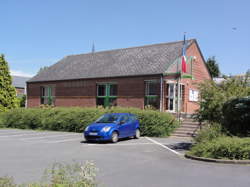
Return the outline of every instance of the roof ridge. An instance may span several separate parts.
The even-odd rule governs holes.
[[[74,54],[65,56],[64,58],[65,58],[73,56],[87,55],[101,53],[109,52],[113,51],[124,50],[128,49],[141,48],[156,46],[160,45],[173,44],[183,42],[183,40],[179,40],[181,41],[177,41],[162,43],[151,44],[140,46],[136,46],[124,48],[113,49],[100,51],[96,52],[93,53],[93,52],[78,54]],[[196,40],[195,38],[187,40],[188,41],[192,41],[192,42]]]

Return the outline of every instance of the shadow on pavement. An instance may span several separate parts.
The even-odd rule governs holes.
[[[98,141],[90,140],[88,141],[84,140],[79,143],[88,144],[114,144],[110,141]],[[119,139],[119,141],[117,143],[125,141],[130,141],[135,139],[129,138],[121,138],[123,139]]]
[[[190,150],[190,149],[192,145],[192,143],[182,142],[180,143],[179,143],[167,145],[166,146],[174,150],[179,151],[186,151]]]

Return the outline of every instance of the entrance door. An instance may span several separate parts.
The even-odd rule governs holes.
[[[168,90],[167,91],[168,95],[167,93],[167,110],[170,112],[175,112],[176,94],[176,84],[174,83],[168,83],[167,86]]]
[[[185,86],[181,84],[179,84],[179,108],[178,105],[178,84],[174,83],[167,83],[167,87],[166,106],[167,111],[172,112],[177,112],[178,108],[182,113],[184,110],[184,98],[185,92],[184,94]]]
[[[102,83],[97,85],[97,106],[102,106],[107,107],[116,106],[117,104],[117,84],[109,83]]]

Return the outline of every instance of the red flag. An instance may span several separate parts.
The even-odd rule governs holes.
[[[185,73],[187,72],[187,68],[186,65],[187,67],[186,62],[186,57],[184,56],[182,56],[182,72]]]
[[[184,33],[184,38],[182,52],[182,72],[185,73],[187,72],[187,68],[186,65],[187,67],[186,62],[186,42],[185,35]]]

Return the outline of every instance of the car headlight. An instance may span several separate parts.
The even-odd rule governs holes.
[[[88,131],[89,127],[88,125],[85,129],[85,131]]]
[[[104,127],[102,129],[103,132],[107,132],[112,128],[108,126]]]

